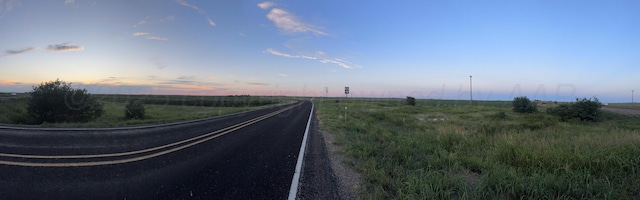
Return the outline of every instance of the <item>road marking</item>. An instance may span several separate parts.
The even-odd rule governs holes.
[[[312,106],[308,121],[302,143],[300,149],[296,166],[289,193],[288,200],[294,200],[297,196],[297,194],[302,164],[304,159],[303,159],[307,141],[309,130],[310,125],[314,109],[314,105],[312,101]]]
[[[92,166],[118,164],[133,162],[147,159],[163,155],[184,149],[213,139],[253,124],[291,109],[298,105],[294,105],[247,121],[225,128],[220,130],[195,137],[181,141],[165,145],[152,148],[128,152],[106,154],[84,155],[70,155],[56,156],[34,155],[8,154],[0,153],[0,156],[8,157],[23,158],[54,159],[67,159],[90,158],[96,158],[111,157],[131,155],[150,152],[171,147],[173,148],[147,155],[124,159],[101,161],[81,162],[42,163],[7,161],[0,161],[0,164],[20,166],[41,167],[73,167]],[[181,146],[177,145],[185,144]]]

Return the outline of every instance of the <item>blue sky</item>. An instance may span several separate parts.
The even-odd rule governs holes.
[[[473,97],[479,100],[506,100],[525,95],[537,100],[569,101],[579,97],[597,96],[603,102],[630,102],[631,90],[640,89],[640,1],[512,1],[293,1],[117,0],[0,0],[0,92],[28,92],[33,85],[58,78],[94,93],[145,94],[228,95],[269,95],[324,96],[326,86],[330,96],[344,96],[344,87],[349,86],[353,97],[410,97],[439,99],[469,99],[469,75],[473,76]]]

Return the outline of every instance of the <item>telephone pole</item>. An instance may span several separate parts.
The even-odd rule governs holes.
[[[632,96],[631,100],[633,100],[631,102],[633,105],[634,101],[634,90],[630,90],[632,91]]]
[[[472,77],[470,74],[470,101],[471,105],[473,105],[472,90]]]
[[[328,87],[325,87],[325,98],[328,98]]]

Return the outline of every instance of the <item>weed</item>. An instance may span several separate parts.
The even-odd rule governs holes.
[[[320,129],[337,133],[336,143],[344,146],[345,154],[353,159],[354,168],[361,173],[366,182],[361,193],[365,199],[449,199],[453,198],[468,199],[617,199],[634,198],[640,195],[640,187],[636,182],[640,177],[640,119],[636,117],[603,112],[599,122],[591,123],[560,122],[558,117],[543,112],[522,114],[511,111],[509,102],[479,102],[472,106],[467,102],[436,100],[417,100],[416,106],[405,106],[402,99],[377,101],[369,99],[362,101],[354,100],[342,101],[337,105],[331,100],[316,103],[318,117],[321,121]],[[346,123],[339,117],[345,106],[349,107],[349,119]]]

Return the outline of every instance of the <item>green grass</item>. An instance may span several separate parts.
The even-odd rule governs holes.
[[[640,178],[640,118],[606,112],[601,121],[593,123],[563,122],[544,113],[518,114],[511,111],[511,102],[477,102],[472,107],[469,102],[455,101],[428,100],[417,101],[417,106],[406,106],[403,99],[389,100],[329,100],[316,102],[321,131],[336,132],[336,143],[344,147],[346,155],[352,158],[352,166],[363,175],[365,183],[360,195],[365,199],[582,199],[624,199],[640,197],[640,185],[636,183]],[[344,109],[346,105],[348,114],[347,123],[344,122]]]
[[[172,122],[204,118],[223,115],[262,108],[291,102],[293,101],[281,98],[251,97],[211,97],[189,96],[153,96],[131,95],[96,95],[103,105],[104,114],[94,121],[86,123],[46,123],[39,125],[45,127],[113,127],[144,124],[152,124]],[[28,95],[16,96],[18,97],[4,98],[0,99],[0,123],[7,124],[16,124],[21,125],[28,124],[32,121],[28,115],[26,109],[29,98]],[[128,99],[147,101],[145,105],[146,115],[144,119],[124,120],[124,108]]]

